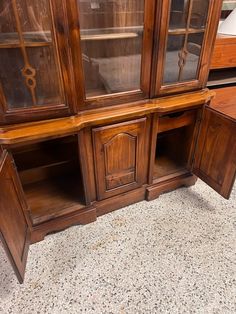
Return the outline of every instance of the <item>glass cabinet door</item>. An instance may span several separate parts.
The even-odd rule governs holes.
[[[156,94],[166,94],[181,91],[189,90],[203,87],[204,75],[207,79],[207,66],[211,53],[212,45],[216,31],[220,7],[219,1],[205,0],[167,0],[162,8],[162,15],[163,19],[160,28],[159,43],[160,47],[158,52],[157,73],[155,91]]]
[[[151,51],[152,39],[150,35],[154,18],[154,7],[155,1],[150,0],[77,0],[79,13],[80,29],[80,42],[82,54],[83,70],[85,85],[85,96],[87,100],[101,97],[114,98],[119,95],[139,94],[142,97],[149,94],[149,83],[151,67]]]
[[[62,74],[63,69],[60,64],[60,58],[57,46],[53,21],[51,1],[45,0],[2,0],[0,3],[0,102],[5,120],[14,121],[14,117],[18,120],[27,120],[27,114],[32,117],[28,119],[34,119],[33,115],[37,116],[37,112],[41,112],[41,116],[45,116],[50,115],[50,110],[64,110],[64,113],[69,110],[66,97],[66,92],[63,82],[65,78]]]

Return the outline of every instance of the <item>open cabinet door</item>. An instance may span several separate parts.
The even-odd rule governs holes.
[[[195,153],[195,158],[192,172],[205,182],[221,195],[225,198],[229,198],[234,183],[236,172],[236,122],[234,118],[223,114],[207,106],[206,106],[204,110],[202,122],[201,123],[199,135]]]
[[[30,240],[30,230],[25,216],[27,208],[24,198],[23,192],[14,164],[12,157],[5,151],[2,152],[0,147],[0,239],[18,279],[21,284],[24,278],[25,269]]]

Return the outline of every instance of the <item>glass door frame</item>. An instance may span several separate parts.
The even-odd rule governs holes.
[[[156,40],[154,49],[155,53],[153,57],[153,65],[152,80],[151,97],[154,97],[182,92],[200,89],[205,87],[207,81],[210,63],[210,58],[213,51],[214,41],[218,26],[218,22],[220,15],[222,4],[222,0],[217,1],[213,0],[209,0],[209,7],[205,33],[198,65],[197,76],[195,80],[173,83],[164,85],[163,82],[164,75],[165,57],[168,37],[169,19],[170,14],[171,0],[166,0],[164,1],[158,0],[156,15],[157,15],[155,29],[156,31],[155,36]]]
[[[70,16],[70,20],[73,25],[73,31],[71,34],[71,43],[73,43],[73,49],[72,49],[75,72],[75,80],[80,110],[85,110],[99,108],[112,105],[121,104],[150,98],[151,74],[153,44],[154,26],[155,14],[156,0],[145,0],[144,13],[144,27],[142,51],[141,72],[141,89],[139,90],[129,91],[86,98],[85,89],[85,77],[83,71],[83,67],[81,43],[80,31],[78,23],[79,19],[79,4],[77,0],[70,0],[71,4]]]
[[[0,84],[0,124],[7,124],[32,121],[43,119],[55,118],[59,117],[68,116],[77,112],[77,102],[76,91],[74,81],[74,73],[72,64],[71,49],[68,38],[69,38],[70,28],[67,9],[71,1],[60,0],[60,6],[57,0],[49,0],[49,13],[51,18],[52,30],[51,30],[54,41],[55,48],[54,49],[57,62],[60,69],[60,76],[62,84],[62,88],[64,93],[64,99],[63,103],[37,106],[33,105],[27,108],[19,108],[9,109],[3,91]]]

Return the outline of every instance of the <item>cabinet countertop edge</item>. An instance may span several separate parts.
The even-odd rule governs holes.
[[[205,89],[200,91],[183,94],[176,96],[171,96],[155,99],[149,99],[143,103],[130,106],[120,109],[116,109],[112,108],[98,112],[84,112],[77,115],[64,118],[19,124],[8,126],[2,126],[0,129],[0,145],[10,145],[40,140],[46,140],[54,137],[67,135],[75,133],[86,127],[99,125],[111,122],[115,122],[121,119],[127,119],[140,117],[147,114],[156,113],[163,114],[169,112],[182,110],[203,104],[208,102],[215,96],[215,92]]]

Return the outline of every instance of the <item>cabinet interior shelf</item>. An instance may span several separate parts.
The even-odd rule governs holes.
[[[75,174],[71,174],[60,178],[48,178],[48,179],[33,183],[24,186],[24,191],[26,196],[27,202],[31,210],[31,217],[34,225],[44,222],[49,220],[69,213],[84,207],[84,200],[83,191],[80,180]]]
[[[204,33],[205,31],[205,29],[201,29],[191,28],[187,30],[188,29],[183,28],[183,29],[178,28],[172,29],[172,28],[168,30],[168,34],[171,35],[183,35],[187,33],[189,34]]]
[[[69,137],[60,138],[26,146],[12,148],[12,152],[14,159],[29,207],[33,224],[35,225],[66,214],[73,211],[85,207],[84,194],[81,173],[78,158],[77,136],[67,136]]]
[[[24,41],[24,45],[26,48],[31,47],[39,47],[50,46],[52,43],[51,32],[49,31],[46,31],[42,32],[24,32],[23,35]],[[9,48],[20,48],[21,46],[18,33],[14,32],[15,33],[4,33],[0,34],[0,48],[8,49]]]
[[[125,33],[114,33],[106,34],[88,35],[81,35],[81,40],[84,41],[93,41],[97,40],[97,41],[101,40],[105,40],[120,39],[133,38],[138,37],[138,33],[133,33],[131,32],[127,33],[123,32]]]
[[[131,27],[115,27],[111,28],[93,29],[87,29],[81,30],[81,40],[84,41],[96,41],[105,40],[122,39],[126,39],[133,38],[137,37],[143,33],[143,26],[135,26]]]
[[[25,42],[24,45],[26,48],[35,47],[44,47],[49,46],[53,43],[52,42],[40,41],[42,42],[37,42],[33,41],[35,42]],[[16,41],[11,42],[7,41],[9,42],[1,42],[0,45],[0,49],[4,49],[19,48],[21,47],[20,43]]]

